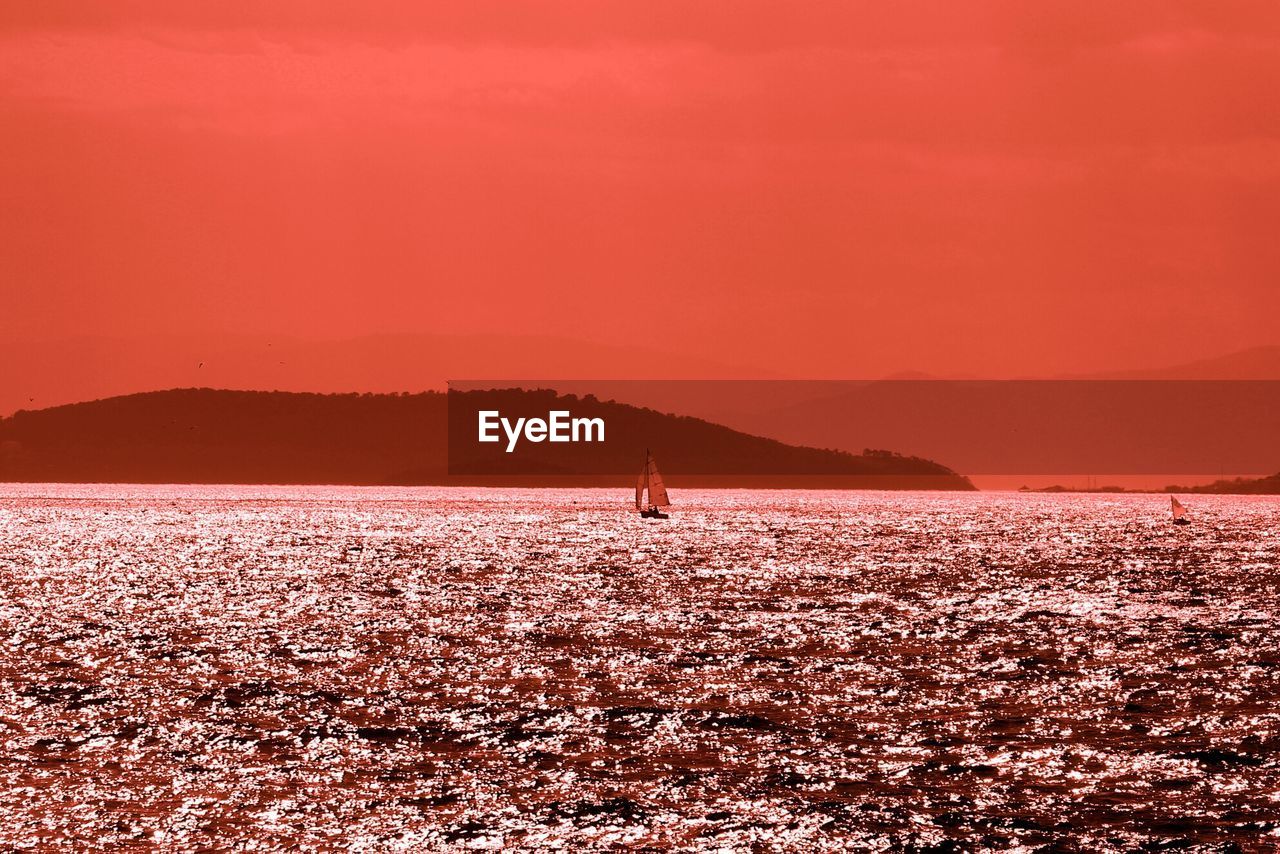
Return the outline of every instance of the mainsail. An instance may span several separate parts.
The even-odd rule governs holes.
[[[645,465],[638,479],[636,487],[636,505],[638,509],[644,509],[644,491],[648,490],[648,507],[660,507],[671,506],[662,477],[656,466],[656,461],[647,450]]]
[[[1176,522],[1184,519],[1187,514],[1186,508],[1176,498],[1171,496],[1171,509],[1173,520]]]
[[[664,482],[656,466],[656,462],[650,454],[647,461],[649,500],[650,506],[662,507],[670,505]]]

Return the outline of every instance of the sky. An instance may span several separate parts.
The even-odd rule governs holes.
[[[1273,2],[717,2],[572,0],[432,2],[45,0],[0,6],[0,335],[43,369],[32,396],[66,398],[83,371],[111,374],[116,392],[173,383],[146,366],[231,342],[324,342],[378,336],[478,336],[489,371],[528,377],[531,356],[588,362],[601,346],[628,353],[652,376],[868,377],[898,371],[1018,377],[1157,366],[1280,342],[1280,5]],[[331,382],[334,357],[301,364],[290,382],[322,391]],[[144,359],[103,356],[86,367],[84,339],[112,340]],[[440,364],[421,364],[424,388],[443,378]]]

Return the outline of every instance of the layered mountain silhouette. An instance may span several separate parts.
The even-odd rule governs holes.
[[[647,447],[659,455],[671,485],[857,486],[883,488],[973,489],[968,480],[936,462],[877,450],[857,454],[788,445],[704,421],[612,402],[533,389],[455,393],[452,403],[446,393],[392,394],[322,394],[216,390],[190,388],[130,395],[15,414],[0,420],[0,480],[42,482],[425,484],[491,483],[545,485],[552,476],[579,482],[626,484],[635,478]],[[515,454],[506,454],[502,444],[476,444],[476,410],[501,410],[504,416],[545,416],[550,410],[569,410],[576,416],[604,418],[607,426],[606,442],[577,444],[523,443]]]
[[[1280,380],[1280,346],[1263,346],[1244,349],[1220,356],[1191,361],[1167,367],[1106,372],[1063,378],[1072,379],[1134,380]]]

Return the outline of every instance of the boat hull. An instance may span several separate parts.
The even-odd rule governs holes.
[[[641,518],[664,519],[668,519],[669,515],[661,512],[658,508],[651,508],[646,510],[641,510],[640,514]]]

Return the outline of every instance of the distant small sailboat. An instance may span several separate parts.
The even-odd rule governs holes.
[[[656,461],[646,448],[646,461],[636,485],[636,506],[642,518],[668,519],[668,515],[661,512],[660,508],[670,506],[668,495],[662,478],[656,466]],[[648,494],[648,501],[644,501],[646,490]]]
[[[1170,496],[1171,504],[1172,520],[1175,525],[1186,525],[1190,524],[1190,520],[1187,516],[1187,511],[1184,505],[1181,504],[1176,497]]]

